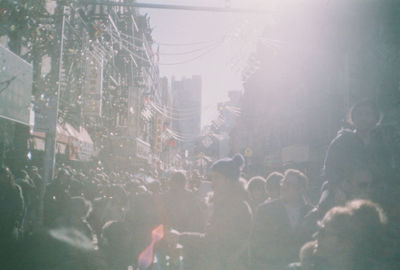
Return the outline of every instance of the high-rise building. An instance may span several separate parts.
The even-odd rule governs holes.
[[[201,76],[196,75],[191,78],[184,78],[181,80],[172,79],[171,84],[173,98],[174,118],[173,124],[172,126],[181,142],[181,146],[182,150],[193,150],[195,140],[200,136],[201,126],[201,107],[202,85]]]

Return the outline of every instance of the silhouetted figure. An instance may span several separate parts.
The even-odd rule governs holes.
[[[269,200],[271,200],[278,199],[280,195],[280,183],[281,181],[284,177],[281,173],[277,172],[273,172],[269,174],[266,179],[265,190],[267,194]]]
[[[58,173],[57,177],[46,187],[46,191],[44,197],[44,211],[43,224],[48,227],[52,227],[57,220],[64,215],[65,210],[67,209],[67,205],[70,199],[70,194],[69,194],[71,175],[67,169],[61,169]]]
[[[41,231],[27,237],[21,244],[14,257],[9,264],[9,268],[1,268],[8,270],[24,270],[28,269],[33,270],[108,270],[102,258],[91,241],[78,231],[71,229],[60,228],[47,231]]]
[[[168,183],[169,189],[163,196],[163,197],[167,219],[167,225],[180,231],[193,231],[200,232],[204,230],[204,220],[200,208],[199,203],[196,198],[194,193],[186,189],[186,176],[181,172],[174,172],[171,176]]]
[[[305,226],[304,218],[311,208],[304,200],[304,195],[306,190],[308,179],[304,174],[297,170],[290,169],[285,172],[284,177],[281,182],[280,199],[265,202],[258,207],[255,217],[254,226],[251,234],[250,247],[251,263],[252,269],[282,269],[291,262],[297,260],[298,251],[303,244],[311,238],[312,232],[310,232],[308,226]]]
[[[314,251],[316,247],[316,241],[310,241],[303,245],[304,246],[300,249],[299,256],[300,261],[296,263],[291,263],[287,268],[287,270],[312,270],[314,269],[315,259]]]
[[[324,168],[324,173],[328,182],[328,186],[327,190],[336,189],[336,185],[344,178],[343,173],[346,173],[346,167],[358,164],[368,168],[372,174],[373,180],[371,187],[372,196],[373,200],[378,202],[385,208],[390,209],[400,189],[400,183],[396,180],[398,176],[398,164],[395,164],[398,155],[394,149],[400,149],[400,145],[395,137],[396,133],[389,127],[379,126],[382,119],[382,114],[373,101],[365,100],[354,105],[351,109],[349,115],[349,122],[354,126],[354,130],[341,130],[335,139],[331,142],[325,157]]]
[[[358,161],[355,161],[342,166],[340,174],[341,179],[337,179],[334,185],[329,185],[329,182],[324,183],[320,200],[318,204],[318,213],[319,219],[323,217],[327,211],[336,206],[344,206],[349,201],[356,199],[372,199],[372,193],[373,177],[370,169]]]
[[[36,217],[34,209],[37,191],[36,187],[34,183],[28,174],[25,170],[21,170],[18,175],[16,179],[16,184],[21,187],[22,192],[24,200],[24,211],[23,222],[21,225],[21,229],[23,233],[29,233],[33,231],[34,222]]]
[[[59,217],[54,223],[53,228],[68,228],[79,231],[81,233],[86,237],[92,241],[94,240],[94,232],[87,220],[87,218],[92,210],[92,206],[90,202],[86,200],[82,197],[73,197],[67,202],[65,211],[63,216]]]
[[[17,240],[19,233],[19,229],[21,225],[23,220],[24,210],[24,202],[22,192],[19,186],[15,182],[14,177],[12,173],[9,168],[2,166],[0,168],[0,252],[2,252],[3,248],[7,248],[8,243],[14,241],[12,240]]]
[[[335,207],[328,211],[320,223],[319,230],[316,236],[315,255],[316,257],[315,270],[334,270],[338,269],[345,270],[357,270],[386,269],[384,253],[387,247],[384,236],[386,219],[382,209],[374,203],[364,200],[350,201],[345,207]]]
[[[215,270],[230,269],[247,269],[248,239],[251,227],[251,208],[243,198],[244,190],[243,186],[239,183],[240,171],[244,160],[241,155],[235,155],[233,159],[227,158],[216,161],[211,167],[210,178],[213,184],[214,193],[213,202],[213,213],[204,233],[178,232],[168,234],[167,238],[174,239],[180,242],[184,248],[184,258],[189,258],[190,265],[187,264],[185,259],[184,264],[186,269],[211,269]]]
[[[131,235],[130,231],[135,229],[128,227],[126,223],[119,221],[108,221],[104,226],[101,234],[99,238],[99,247],[109,268],[115,270],[127,270],[128,266],[132,264],[133,258],[132,259],[131,240]]]
[[[160,192],[160,184],[158,180],[152,179],[147,184],[149,189],[147,192],[139,194],[133,198],[131,198],[131,204],[128,212],[126,218],[129,228],[133,228],[131,232],[132,236],[132,242],[131,247],[133,264],[136,265],[138,256],[151,242],[151,231],[157,226],[166,222],[165,215],[165,211],[163,207],[162,198]]]
[[[266,180],[260,176],[256,176],[251,178],[247,184],[247,190],[249,198],[249,202],[252,208],[252,211],[255,212],[259,204],[263,203],[268,197],[265,191],[265,188]]]

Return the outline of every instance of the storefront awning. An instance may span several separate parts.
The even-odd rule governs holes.
[[[80,126],[79,131],[68,123],[63,126],[58,125],[56,129],[57,151],[60,153],[66,153],[66,149],[68,145],[68,152],[70,160],[77,160],[86,161],[90,160],[93,154],[94,149],[93,142],[89,134],[85,128],[81,127]],[[34,148],[37,150],[44,151],[44,141],[46,137],[46,133],[44,132],[33,131],[32,134],[34,144]]]

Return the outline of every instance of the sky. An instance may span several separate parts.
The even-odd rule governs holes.
[[[255,50],[255,46],[262,29],[265,14],[237,13],[223,13],[153,9],[141,9],[142,14],[147,13],[150,17],[153,39],[160,44],[160,75],[179,79],[196,75],[202,76],[202,127],[217,118],[217,103],[228,100],[227,92],[231,90],[242,90],[242,71],[245,67],[250,53]],[[136,2],[148,3],[182,5],[224,7],[226,2],[230,2],[231,7],[238,7],[249,8],[258,5],[261,0],[141,0]]]

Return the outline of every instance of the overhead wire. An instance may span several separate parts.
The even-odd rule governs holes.
[[[202,53],[192,58],[177,62],[165,63],[157,63],[160,65],[178,65],[183,64],[196,60],[205,55],[211,52],[219,46],[224,42],[225,38],[224,38],[222,39],[221,39],[211,46],[204,48],[199,49],[198,51],[203,51]],[[124,45],[122,45],[124,48],[134,56],[142,60],[152,63],[152,62],[139,56]],[[112,34],[114,38],[118,38],[122,40],[124,40],[119,37],[114,36],[111,32],[111,36]],[[192,51],[195,52],[197,51]]]
[[[181,52],[165,53],[160,53],[160,55],[165,56],[171,56],[184,55],[191,54],[208,49],[214,45],[216,45],[219,41],[218,39],[217,41],[200,48],[195,49],[188,51]],[[224,38],[220,39],[223,40]]]
[[[169,43],[155,42],[158,44],[162,46],[178,46],[176,47],[185,46],[190,46],[206,44],[212,43],[222,38],[218,38],[216,39],[207,41],[203,41],[187,43]]]
[[[191,120],[195,119],[199,114],[199,112],[197,115],[193,114],[193,116],[174,116],[169,114],[165,112],[161,109],[156,106],[152,103],[150,103],[150,106],[159,113],[166,118],[172,120],[180,121]]]
[[[192,58],[177,62],[165,63],[159,63],[159,65],[167,66],[174,65],[179,65],[188,63],[196,60],[204,56],[205,55],[210,53],[216,49],[223,44],[221,43],[219,43],[209,49],[198,55]]]
[[[197,113],[198,111],[198,109],[194,108],[187,110],[175,110],[173,107],[172,109],[167,107],[164,108],[164,106],[158,104],[152,101],[150,101],[151,104],[164,111],[166,111],[166,113],[181,115],[184,114],[191,115],[189,114]]]

